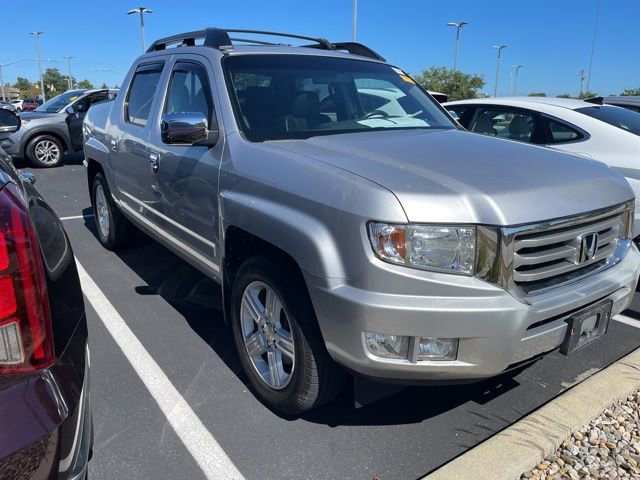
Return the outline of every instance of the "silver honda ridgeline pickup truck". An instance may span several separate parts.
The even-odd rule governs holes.
[[[304,47],[265,41],[272,33],[210,29],[159,39],[133,65],[116,100],[91,107],[83,124],[87,172],[99,241],[114,250],[130,241],[135,226],[222,284],[224,308],[241,361],[253,390],[269,407],[289,415],[304,412],[330,400],[343,386],[347,371],[357,378],[403,384],[444,381],[461,382],[493,376],[556,348],[567,354],[605,335],[610,319],[630,305],[639,273],[640,255],[632,243],[633,193],[623,177],[602,164],[537,147],[463,132],[442,109],[412,78],[363,45],[284,35],[304,41]]]

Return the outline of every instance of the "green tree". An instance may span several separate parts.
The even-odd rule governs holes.
[[[544,92],[532,92],[527,95],[530,97],[547,97],[547,94]]]
[[[450,101],[474,98],[479,98],[478,90],[484,87],[485,83],[483,76],[475,74],[468,74],[458,71],[454,71],[445,67],[431,67],[415,77],[416,82],[428,90],[440,92],[447,94]]]
[[[77,87],[83,89],[92,89],[95,87],[94,86],[89,80],[85,79],[77,83]]]
[[[109,88],[106,83],[103,82],[102,86],[99,88],[104,89],[105,89]]]
[[[640,88],[633,88],[629,89],[625,89],[621,94],[623,96],[640,96]]]
[[[47,68],[43,75],[43,81],[47,94],[47,98],[57,95],[67,90],[68,90],[68,78],[60,73],[60,71],[56,68]]]
[[[25,98],[31,90],[32,86],[31,82],[27,79],[23,77],[18,77],[14,85],[13,86],[19,90],[22,98]]]
[[[598,95],[597,93],[590,91],[587,90],[580,93],[577,98],[581,99],[585,99],[595,97],[599,96]]]
[[[559,98],[573,98],[570,94],[566,93],[562,93],[564,94],[560,94],[555,97]]]

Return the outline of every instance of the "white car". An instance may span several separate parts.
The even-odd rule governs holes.
[[[612,105],[598,105],[580,100],[548,97],[498,97],[450,102],[443,104],[446,109],[456,114],[460,123],[470,131],[487,135],[545,146],[600,161],[621,172],[626,178],[636,193],[636,199],[634,236],[637,240],[640,233],[640,113]]]
[[[23,99],[15,99],[10,101],[10,103],[14,105],[16,109],[17,112],[21,112],[23,109]]]

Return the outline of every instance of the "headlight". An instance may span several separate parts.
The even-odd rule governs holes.
[[[369,236],[375,254],[381,259],[388,262],[432,271],[472,275],[474,271],[475,257],[476,231],[475,227],[465,226],[409,225],[394,225],[372,222],[368,224]]]

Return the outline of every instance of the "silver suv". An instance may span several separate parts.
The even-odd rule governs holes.
[[[329,401],[343,386],[346,372],[355,373],[357,392],[362,378],[406,384],[439,381],[464,381],[492,376],[556,348],[568,354],[605,335],[610,317],[627,308],[633,296],[640,267],[639,251],[631,243],[634,195],[624,178],[603,164],[528,145],[470,134],[458,128],[443,109],[409,76],[363,45],[287,35],[305,46],[287,46],[272,40],[267,32],[208,29],[158,40],[132,67],[116,100],[90,109],[83,126],[88,181],[101,244],[110,249],[121,248],[131,237],[134,225],[222,284],[225,311],[242,364],[255,394],[275,410],[293,415]]]

